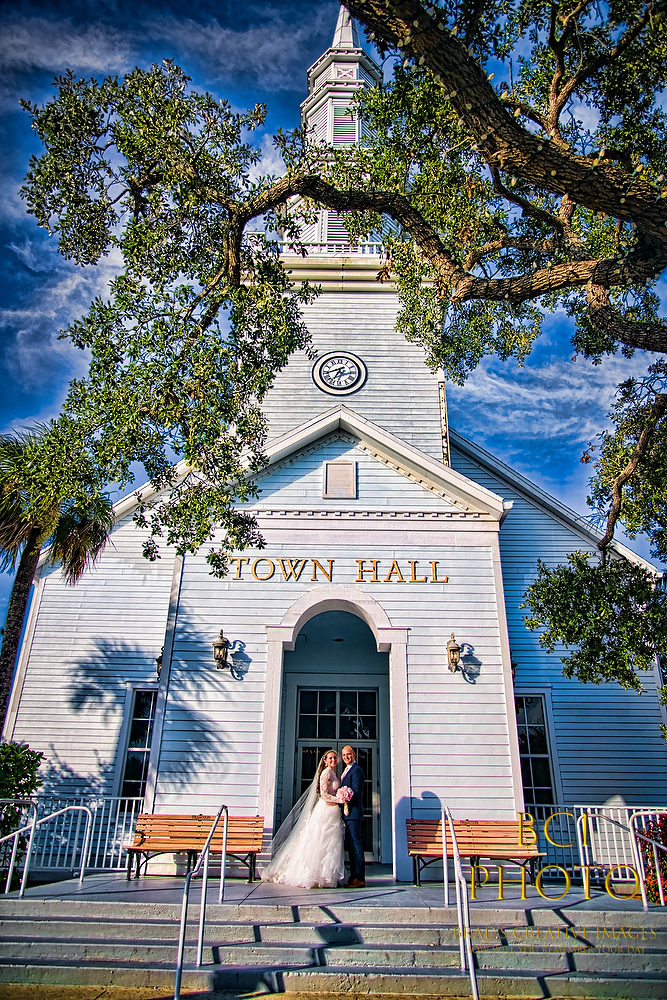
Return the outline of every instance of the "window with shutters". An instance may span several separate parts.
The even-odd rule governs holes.
[[[334,499],[356,499],[357,492],[356,462],[348,461],[325,462],[324,469],[323,497]]]

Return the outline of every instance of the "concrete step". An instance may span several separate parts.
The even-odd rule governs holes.
[[[546,979],[542,970],[508,973],[482,969],[476,974],[480,997],[503,998],[565,997],[608,1000],[663,1000],[667,995],[667,980],[662,977],[621,977],[606,979],[570,972],[565,975],[550,975]],[[454,996],[468,996],[470,992],[468,975],[458,970],[449,970],[440,976],[414,969],[400,975],[381,969],[368,969],[363,976],[354,970],[295,970],[287,972],[281,977],[280,984],[285,992],[324,993],[344,993],[360,995],[395,994],[433,995],[439,997]]]
[[[390,946],[396,944],[426,947],[450,946],[458,944],[458,929],[452,926],[408,926],[398,923],[369,925],[342,923],[238,923],[207,920],[206,943],[219,945],[233,943],[299,944],[313,946],[364,944]],[[650,926],[621,925],[607,928],[595,923],[587,927],[578,920],[574,927],[564,923],[539,926],[511,925],[472,927],[472,946],[478,950],[501,943],[514,948],[554,950],[579,950],[583,947],[629,954],[660,948],[667,949],[667,931],[653,925],[657,916],[652,913],[648,919]],[[80,916],[65,918],[26,917],[18,913],[0,919],[0,940],[16,937],[35,939],[135,940],[139,933],[146,941],[177,940],[178,924],[177,920],[102,920]],[[192,938],[196,932],[191,929],[189,933]]]
[[[648,915],[641,911],[587,910],[583,909],[572,912],[548,907],[528,909],[509,906],[480,907],[471,902],[470,914],[472,927],[524,926],[537,927],[575,924],[579,927],[640,927],[648,925],[667,931],[667,909],[652,908]],[[0,917],[20,915],[24,917],[42,915],[45,919],[79,917],[88,917],[103,920],[125,920],[131,912],[133,919],[141,921],[180,920],[180,904],[104,901],[89,901],[82,899],[17,898],[0,896]],[[342,905],[326,905],[326,914],[332,922],[350,923],[353,915],[355,927],[383,925],[398,926],[456,926],[456,907],[420,907],[356,906]],[[322,924],[323,907],[313,905],[293,907],[286,905],[241,904],[209,902],[207,909],[207,922],[255,923]],[[199,904],[197,894],[193,892],[190,905],[190,913],[198,912]],[[217,898],[217,893],[209,893],[209,899]]]
[[[318,966],[360,968],[372,967],[401,969],[410,968],[437,969],[455,966],[459,960],[459,948],[454,945],[434,945],[427,949],[417,949],[401,941],[387,941],[371,946],[365,943],[347,944],[271,944],[259,941],[215,944],[208,940],[203,951],[205,964],[220,966],[253,966],[261,962],[266,968],[303,967]],[[611,953],[598,950],[579,941],[567,949],[509,946],[499,943],[495,947],[474,949],[479,968],[530,969],[537,963],[546,972],[574,970],[583,972],[615,974],[619,972],[660,973],[665,967],[667,955],[664,949],[630,946]],[[36,940],[16,936],[0,940],[0,961],[47,962],[56,957],[62,963],[111,962],[117,960],[145,965],[173,963],[176,951],[176,938],[168,943],[139,940],[139,934],[132,938],[120,937],[113,940],[71,940],[66,935]],[[186,963],[195,960],[195,942],[190,936],[185,954]]]
[[[206,920],[206,942],[218,944],[263,942],[269,944],[297,942],[304,945],[347,944],[363,943],[372,944],[390,944],[400,939],[403,944],[424,946],[455,945],[459,939],[456,927],[410,927],[391,925],[357,927],[347,924],[324,923],[320,924],[223,923]],[[36,940],[53,938],[70,939],[122,939],[128,936],[128,921],[103,921],[79,918],[62,918],[45,920],[35,917],[7,916],[0,920],[0,940],[17,936]],[[143,921],[136,924],[147,940],[176,939],[179,925],[174,921]]]
[[[469,994],[467,974],[460,973],[458,935],[450,909],[331,906],[259,906],[209,905],[203,968],[194,968],[197,907],[193,907],[187,934],[183,989],[206,991],[425,994],[459,996]],[[667,918],[665,911],[637,912],[491,909],[474,911],[472,937],[482,996],[524,997],[547,996],[599,998],[667,998]],[[74,900],[0,900],[0,982],[154,988],[166,991],[172,989],[180,907],[169,904],[93,903]]]
[[[401,973],[380,968],[369,968],[361,972],[357,969],[290,969],[283,972],[273,972],[262,967],[229,968],[218,971],[183,969],[182,991],[255,992],[333,994],[352,994],[358,996],[424,994],[440,997],[458,997],[470,995],[468,975],[457,969],[449,969],[439,974],[419,969],[411,969]],[[562,975],[548,975],[548,993],[544,994],[545,976],[542,970],[508,973],[480,970],[477,976],[480,997],[529,998],[547,996],[610,1000],[664,1000],[666,980],[661,977],[620,976],[610,980],[573,972]],[[4,966],[0,963],[0,983],[27,982],[36,984],[75,985],[137,986],[136,970],[120,965],[101,964],[75,968],[52,964]],[[173,970],[153,966],[142,971],[141,988],[167,991],[173,989]]]

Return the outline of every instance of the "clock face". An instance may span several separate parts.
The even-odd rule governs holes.
[[[348,352],[331,352],[318,359],[313,368],[312,374],[315,382],[319,388],[328,393],[340,395],[352,393],[361,387],[365,381],[367,374],[366,367],[360,358]]]

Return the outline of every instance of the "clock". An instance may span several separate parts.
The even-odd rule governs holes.
[[[345,395],[357,391],[365,382],[367,375],[367,370],[363,361],[354,354],[344,351],[326,353],[318,359],[312,369],[312,376],[316,385],[325,392],[336,395]]]

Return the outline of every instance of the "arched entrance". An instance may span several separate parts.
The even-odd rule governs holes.
[[[377,707],[375,753],[369,769],[373,769],[375,788],[366,794],[377,797],[373,838],[381,860],[393,863],[395,878],[409,878],[410,867],[405,848],[405,819],[408,814],[410,794],[407,713],[407,627],[392,625],[382,607],[359,587],[325,585],[303,595],[287,610],[280,625],[266,625],[268,641],[264,723],[260,769],[259,806],[269,832],[304,780],[304,761],[315,757],[321,743],[326,750],[333,738],[320,738],[317,719],[314,738],[305,735],[311,722],[300,723],[309,715],[335,720],[333,743],[363,746],[371,741],[341,736],[354,715],[359,715],[363,735],[365,710],[372,708],[373,699],[362,696],[375,692]],[[357,656],[343,657],[338,650],[347,644],[350,649],[358,644]],[[324,692],[322,705],[327,711],[320,713],[320,692]],[[347,660],[354,666],[356,670],[347,670]],[[299,760],[301,749],[309,752]],[[316,657],[310,649],[320,648]],[[323,669],[328,662],[331,673]],[[328,617],[328,612],[343,613]]]
[[[354,748],[366,778],[364,793],[364,841],[368,860],[391,862],[391,811],[381,812],[381,802],[391,801],[388,674],[388,652],[379,652],[372,632],[363,620],[347,611],[329,610],[317,615],[304,624],[296,638],[294,650],[284,652],[280,743],[282,750],[282,767],[278,778],[276,823],[280,822],[312,780],[319,760],[326,749],[333,748],[340,754],[346,744]]]

